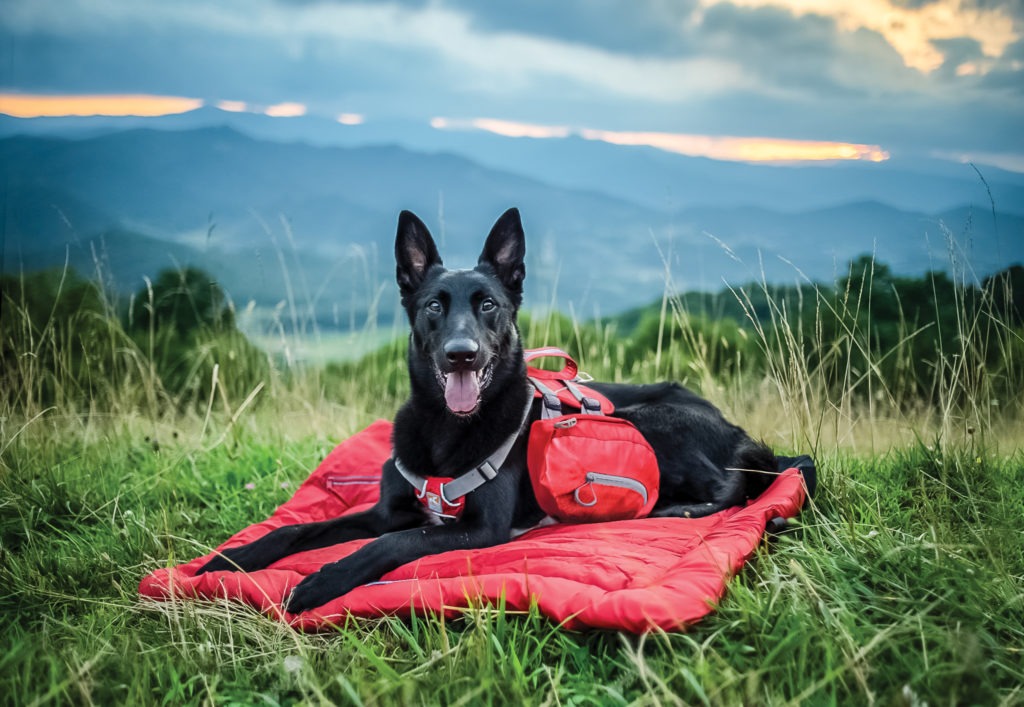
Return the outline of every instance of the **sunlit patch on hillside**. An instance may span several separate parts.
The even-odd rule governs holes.
[[[205,105],[203,100],[194,98],[140,94],[128,95],[39,95],[3,93],[0,97],[0,113],[22,118],[73,116],[136,116],[149,117],[182,113],[197,109]]]

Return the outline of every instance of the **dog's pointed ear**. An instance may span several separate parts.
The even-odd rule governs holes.
[[[497,220],[488,236],[478,262],[478,266],[490,266],[504,286],[512,294],[517,306],[521,303],[521,299],[525,274],[525,237],[518,209],[510,208]]]
[[[435,244],[428,229],[418,217],[409,211],[403,210],[399,216],[395,247],[396,267],[396,276],[403,302],[420,286],[431,267],[443,265]]]

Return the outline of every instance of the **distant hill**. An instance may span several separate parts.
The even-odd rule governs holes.
[[[796,212],[860,201],[877,201],[905,211],[934,213],[969,205],[987,209],[992,198],[999,210],[1024,215],[1024,175],[978,164],[983,180],[972,166],[920,155],[893,154],[889,160],[877,163],[859,161],[785,166],[719,161],[670,153],[643,146],[616,145],[572,135],[562,138],[513,138],[482,131],[436,129],[422,122],[375,120],[349,126],[318,116],[274,118],[259,114],[226,112],[209,106],[181,114],[155,117],[65,117],[21,119],[0,115],[0,136],[28,135],[88,137],[141,128],[180,131],[227,126],[259,141],[296,142],[322,147],[398,146],[417,153],[452,153],[489,168],[566,189],[592,191],[624,199],[662,213],[686,208],[753,206]]]
[[[899,208],[875,200],[790,211],[762,206],[716,205],[655,208],[642,200],[550,185],[542,174],[535,178],[487,167],[450,152],[423,153],[391,145],[340,147],[258,140],[227,127],[183,130],[135,129],[69,138],[22,136],[0,139],[0,178],[4,187],[3,270],[8,272],[72,262],[89,273],[99,257],[116,288],[129,293],[166,265],[198,264],[215,273],[239,308],[251,301],[259,308],[310,307],[323,325],[360,325],[370,311],[378,311],[385,320],[395,313],[392,252],[397,213],[404,208],[415,210],[431,227],[449,266],[472,267],[489,226],[507,206],[520,207],[528,235],[528,307],[556,304],[584,316],[613,313],[651,300],[664,289],[666,264],[678,289],[719,289],[723,280],[743,283],[753,277],[792,282],[802,276],[829,281],[852,256],[871,251],[897,271],[912,274],[947,266],[947,236],[956,238],[980,276],[1024,259],[1024,217],[1002,211],[993,216],[989,202],[928,213]],[[638,171],[638,183],[655,177]]]

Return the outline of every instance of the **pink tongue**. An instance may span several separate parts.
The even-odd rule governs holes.
[[[450,411],[457,413],[468,413],[475,409],[478,402],[480,390],[477,375],[473,372],[454,372],[448,375],[445,388],[445,398]]]

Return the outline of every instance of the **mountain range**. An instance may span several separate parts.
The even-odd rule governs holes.
[[[676,290],[719,289],[723,282],[833,280],[855,256],[869,251],[902,275],[953,267],[978,278],[1024,259],[1024,175],[945,163],[879,163],[779,166],[727,163],[569,137],[543,140],[400,125],[344,126],[328,121],[285,119],[201,109],[190,114],[154,119],[0,119],[0,170],[4,199],[2,270],[14,272],[71,264],[86,274],[98,270],[116,291],[136,292],[162,268],[196,263],[214,274],[236,304],[270,314],[293,309],[330,327],[361,326],[371,317],[385,322],[395,315],[392,248],[398,211],[411,208],[430,226],[450,267],[472,267],[489,226],[508,206],[519,206],[527,232],[528,306],[570,308],[581,316],[614,313],[659,297],[669,279]]]

